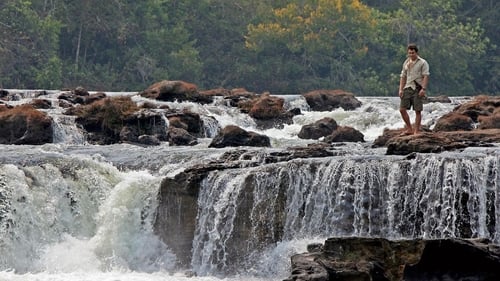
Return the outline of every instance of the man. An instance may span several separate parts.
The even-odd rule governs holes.
[[[418,134],[420,130],[422,116],[421,114],[423,107],[423,100],[426,95],[426,91],[429,77],[429,66],[426,60],[425,60],[418,55],[418,48],[416,44],[409,44],[407,48],[408,57],[403,64],[403,65],[400,77],[399,89],[400,105],[400,112],[403,120],[406,126],[406,130],[402,133],[405,135]],[[407,110],[411,109],[412,106],[416,114],[414,127],[412,127]]]

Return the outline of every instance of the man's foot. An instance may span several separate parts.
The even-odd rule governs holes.
[[[413,135],[414,133],[414,132],[410,130],[406,130],[402,132],[399,136],[404,136]]]

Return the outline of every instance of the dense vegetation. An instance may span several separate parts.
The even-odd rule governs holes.
[[[298,93],[321,88],[341,88],[359,95],[395,95],[401,66],[406,54],[406,44],[413,41],[420,46],[420,55],[428,60],[431,66],[430,94],[467,95],[482,93],[499,95],[500,58],[497,47],[499,40],[498,22],[500,6],[496,0],[275,0],[111,0],[1,0],[0,5],[0,88],[56,89],[81,86],[91,90],[126,91],[138,91],[159,80],[185,80],[196,84],[202,89],[243,87],[254,92]]]

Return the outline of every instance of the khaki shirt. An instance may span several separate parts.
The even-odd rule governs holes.
[[[403,66],[400,77],[406,77],[406,83],[404,88],[412,87],[410,88],[415,89],[416,87],[415,81],[421,85],[422,84],[423,76],[429,75],[429,66],[426,60],[418,56],[416,61],[412,63],[410,59],[411,58],[407,58],[403,64]]]

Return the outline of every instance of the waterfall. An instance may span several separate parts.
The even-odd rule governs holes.
[[[135,270],[143,272],[149,272],[172,269],[175,259],[166,246],[153,233],[152,223],[156,207],[156,196],[161,178],[140,171],[120,172],[113,165],[88,156],[59,156],[58,158],[46,157],[42,163],[19,166],[12,164],[0,164],[0,270],[14,269],[16,273],[39,272],[107,272],[115,270]]]
[[[316,237],[351,236],[391,238],[395,239],[460,237],[465,238],[487,238],[496,243],[500,243],[500,212],[496,206],[500,206],[500,155],[483,156],[444,154],[418,156],[412,160],[382,157],[335,157],[324,159],[301,159],[288,162],[251,168],[213,172],[203,181],[198,200],[198,215],[192,253],[192,266],[199,274],[211,274],[228,271],[248,271],[257,261],[248,258],[268,249],[270,245],[295,239],[312,239]]]

